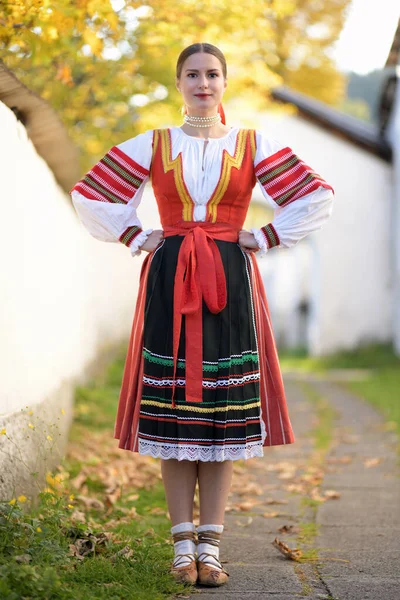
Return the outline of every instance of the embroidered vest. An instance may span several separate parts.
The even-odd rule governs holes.
[[[207,203],[206,222],[215,223],[227,223],[238,230],[242,229],[256,179],[254,171],[254,160],[256,149],[256,143],[255,130],[239,129],[233,157],[224,148],[219,181]],[[153,155],[151,169],[151,177],[153,189],[158,206],[162,227],[171,226],[183,221],[193,221],[193,213],[195,205],[187,189],[184,178],[181,152],[172,160],[172,153],[171,134],[169,129],[154,130],[153,143]]]

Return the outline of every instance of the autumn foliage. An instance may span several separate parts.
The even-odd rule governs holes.
[[[282,82],[333,105],[343,97],[344,83],[329,57],[329,49],[340,34],[349,0],[249,0],[245,3],[234,0],[184,0],[179,2],[168,0],[150,0],[146,2],[127,0],[60,0],[56,3],[46,0],[0,0],[0,51],[5,64],[28,86],[50,102],[57,111],[76,143],[83,149],[85,167],[114,144],[153,126],[179,123],[181,98],[174,85],[176,57],[185,46],[198,41],[207,41],[220,47],[227,57],[229,84],[225,99],[245,111],[246,106],[265,108],[271,87]]]

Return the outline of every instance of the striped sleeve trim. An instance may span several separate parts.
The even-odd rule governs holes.
[[[119,238],[119,241],[129,247],[135,238],[136,239],[139,234],[142,233],[142,229],[140,227],[136,226],[132,226],[130,227],[129,227],[123,232]]]
[[[288,147],[286,147],[260,162],[255,168],[255,173],[260,183],[271,198],[281,207],[286,205],[303,196],[316,190],[321,186],[333,190],[333,189],[321,176],[316,173],[307,165]]]
[[[86,174],[72,189],[77,191],[87,198],[107,202],[127,204],[137,191],[150,172],[140,165],[121,150],[114,145],[109,151],[100,161],[89,170]]]
[[[263,227],[261,227],[261,231],[264,236],[267,243],[269,249],[270,248],[275,247],[280,245],[280,240],[278,235],[273,225],[271,223]]]

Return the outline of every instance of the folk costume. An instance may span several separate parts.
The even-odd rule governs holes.
[[[146,257],[141,270],[140,285],[124,372],[114,434],[121,448],[165,459],[216,461],[243,459],[263,455],[263,446],[294,443],[266,296],[254,252],[246,252],[238,245],[238,233],[243,227],[253,188],[258,183],[267,202],[274,210],[274,220],[253,232],[262,254],[274,247],[290,247],[311,232],[320,228],[331,214],[333,189],[290,149],[259,131],[234,127],[222,138],[203,139],[189,136],[179,127],[149,130],[114,147],[70,190],[74,206],[83,224],[94,237],[103,241],[125,243],[136,256],[152,229],[144,230],[136,214],[146,182],[150,179],[157,203],[165,239]]]

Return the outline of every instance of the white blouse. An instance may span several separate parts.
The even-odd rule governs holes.
[[[181,151],[184,179],[189,193],[195,204],[194,213],[194,221],[204,221],[206,217],[206,205],[212,194],[220,176],[221,164],[224,148],[233,156],[239,127],[233,127],[223,138],[209,138],[207,142],[203,139],[189,136],[179,126],[170,128],[173,160]],[[267,203],[274,211],[274,219],[271,223],[279,237],[279,247],[291,247],[311,232],[321,228],[332,213],[333,193],[329,187],[320,186],[310,193],[306,193],[284,206],[279,206],[257,178],[258,184]],[[146,176],[133,196],[124,203],[102,202],[92,197],[86,197],[76,190],[70,191],[74,206],[81,221],[91,235],[102,241],[117,242],[124,231],[131,226],[143,227],[137,215],[137,209],[141,201],[145,185],[150,177]],[[116,146],[146,170],[150,170],[152,153],[153,130],[149,130]],[[280,143],[256,130],[256,152],[254,162],[255,168],[264,160],[286,147]],[[136,236],[130,246],[132,255],[140,255],[140,248],[153,229],[146,229]],[[262,255],[269,251],[265,236],[260,229],[252,230]]]

